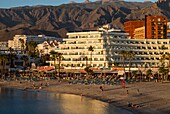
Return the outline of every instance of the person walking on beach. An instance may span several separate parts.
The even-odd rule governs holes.
[[[81,102],[83,99],[83,93],[80,94],[81,98]]]
[[[126,96],[130,95],[129,94],[129,91],[127,89],[126,91]]]
[[[34,81],[32,85],[34,90],[36,87]]]
[[[121,81],[122,88],[126,89],[125,88],[125,80],[123,78]]]

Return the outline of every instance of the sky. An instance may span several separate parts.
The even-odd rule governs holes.
[[[78,3],[84,2],[86,0],[0,0],[0,8],[9,8],[13,7],[26,6],[42,5],[50,5],[57,6],[57,5],[69,3],[70,1],[74,1]],[[142,2],[145,0],[125,0],[128,1],[135,1]],[[89,0],[93,2],[97,0]],[[153,2],[156,0],[150,0]]]

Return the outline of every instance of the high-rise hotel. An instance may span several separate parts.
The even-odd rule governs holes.
[[[113,67],[111,66],[114,66],[114,61],[116,60],[120,62],[121,61],[119,57],[118,56],[120,50],[118,49],[121,47],[117,47],[117,42],[113,41],[116,39],[128,39],[130,34],[122,32],[119,30],[109,30],[105,31],[101,30],[97,30],[99,31],[80,32],[67,33],[68,37],[68,38],[63,39],[63,42],[59,44],[59,48],[56,50],[55,51],[62,53],[64,58],[62,61],[62,67],[63,65],[65,69],[84,69],[88,63],[89,66],[89,64],[94,68],[99,69],[104,68],[108,69]],[[92,52],[87,49],[91,46],[92,46],[94,51]],[[54,64],[52,63],[54,62],[50,61],[51,64]],[[85,59],[87,56],[88,60]],[[91,52],[92,54],[92,59],[91,56]]]
[[[166,39],[167,37],[167,18],[164,16],[145,16],[145,20],[138,20],[132,21],[128,21],[124,23],[124,28],[125,32],[129,33],[131,37],[131,38],[138,39],[144,38],[149,39]]]
[[[122,50],[127,51],[132,51],[135,56],[132,60],[130,66],[134,68],[157,68],[161,65],[160,61],[162,54],[166,54],[170,53],[170,40],[167,36],[168,29],[167,22],[167,18],[163,16],[147,16],[145,21],[130,21],[125,23],[125,32],[115,29],[110,29],[110,26],[104,26],[97,31],[81,32],[77,32],[67,33],[68,38],[63,39],[63,42],[59,44],[59,48],[54,51],[62,53],[64,58],[61,63],[64,69],[85,69],[86,65],[90,65],[96,69],[107,69],[111,70],[114,67],[121,67],[123,66],[121,57],[120,53]],[[125,59],[125,67],[129,67],[129,60]],[[88,50],[91,45],[94,51],[90,51]],[[165,60],[165,65],[168,66],[168,60]],[[53,65],[53,61],[50,61],[50,64]],[[92,52],[92,57],[90,56]],[[84,58],[89,58],[87,59]]]
[[[88,63],[89,64],[94,68],[99,69],[111,69],[114,67],[122,67],[122,62],[120,54],[120,51],[124,50],[127,51],[133,51],[135,56],[131,63],[131,67],[137,68],[140,67],[148,67],[152,68],[159,67],[160,65],[160,60],[161,56],[163,53],[165,54],[169,53],[170,47],[170,39],[138,39],[132,39],[130,38],[128,33],[125,33],[119,30],[103,30],[84,32],[79,32],[67,33],[68,37],[68,38],[63,39],[64,41],[63,42],[59,44],[59,48],[54,51],[56,51],[62,53],[64,58],[61,63],[64,68],[67,69],[84,69]],[[91,46],[95,49],[92,53],[92,59],[91,57],[91,53],[92,52],[87,49]],[[129,61],[125,59],[125,66],[128,67]],[[51,65],[54,65],[53,61],[50,61]],[[166,60],[166,65],[168,65],[168,60]],[[164,45],[165,49],[160,48]],[[88,61],[84,58],[87,57]]]

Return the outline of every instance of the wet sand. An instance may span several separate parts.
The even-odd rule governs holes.
[[[51,92],[64,93],[74,94],[81,95],[88,97],[89,97],[106,102],[111,103],[116,106],[122,108],[129,110],[134,113],[137,114],[169,114],[170,112],[170,86],[170,82],[163,83],[161,82],[156,83],[154,82],[139,82],[131,84],[126,84],[126,88],[124,89],[119,85],[103,85],[104,91],[101,91],[100,88],[101,85],[95,85],[89,84],[91,85],[79,84],[69,84],[68,81],[64,81],[60,82],[57,80],[53,80],[49,81],[40,81],[36,82],[22,81],[21,83],[18,81],[10,81],[0,82],[0,87],[5,87],[25,89],[33,89],[33,82],[35,85],[35,90],[42,91],[47,91]],[[131,102],[132,104],[136,104],[141,107],[136,108],[134,107],[128,107],[127,102]],[[39,88],[41,85],[42,83],[42,88],[43,89],[39,90]],[[128,89],[128,93],[127,95],[127,91]]]

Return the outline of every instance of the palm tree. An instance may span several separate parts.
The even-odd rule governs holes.
[[[30,56],[34,58],[34,63],[36,59],[39,55],[38,52],[39,51],[35,48],[37,48],[37,43],[33,41],[29,41],[27,44],[26,51],[27,49],[27,54]],[[29,59],[29,64],[30,62],[30,57]]]
[[[8,57],[9,59],[8,55],[4,54],[0,54],[0,58],[1,68],[1,78],[4,78],[6,73],[6,69],[7,71],[6,66],[6,65],[8,61]]]
[[[160,63],[161,61],[161,66],[159,68],[159,73],[161,73],[161,77],[164,77],[162,78],[163,80],[165,75],[164,72],[166,71],[165,66],[166,54],[163,53],[161,56]]]
[[[162,55],[161,56],[161,60],[160,58],[161,66],[161,67],[165,67],[165,65],[166,55],[164,54]]]
[[[3,54],[0,53],[0,65],[1,71],[1,75],[0,75],[2,79],[3,71]]]
[[[170,70],[170,53],[168,53],[167,55],[166,53],[166,58],[168,61],[168,67]]]
[[[164,54],[164,50],[168,48],[165,47],[165,45],[163,45],[159,48],[162,50],[162,54]]]
[[[168,69],[163,66],[164,67],[160,67],[158,70],[160,71],[158,72],[162,74],[162,78],[163,80],[166,79],[167,81],[168,77],[169,69]]]
[[[10,66],[9,64],[10,68],[12,64],[12,53],[14,50],[14,49],[10,47],[8,50],[10,53],[9,52],[10,62]]]
[[[150,69],[148,69],[146,73],[146,74],[149,78],[149,82],[150,81],[153,71]]]
[[[120,51],[120,54],[123,66],[124,70],[124,78],[126,78],[125,69],[125,58],[127,54],[128,53],[124,50]]]
[[[86,68],[88,65],[88,57],[86,55],[84,58],[86,62]]]
[[[86,71],[86,76],[88,75],[87,68],[88,67],[88,57],[83,55],[78,58],[82,60],[83,59],[83,62],[84,60],[86,61],[86,67],[84,69]],[[83,58],[81,59],[81,58]],[[86,69],[86,70],[85,69]]]
[[[132,77],[134,77],[136,78],[138,71],[132,71]],[[132,78],[132,79],[133,79],[134,78]]]
[[[130,78],[130,72],[131,62],[134,58],[135,56],[133,52],[132,51],[128,51],[126,56],[127,56],[128,61],[129,59],[129,66],[128,79]]]
[[[36,51],[37,45],[37,43],[33,41],[29,41],[27,44],[27,49],[28,55],[30,55],[31,56],[36,54],[37,50]]]
[[[83,55],[78,58],[81,59],[82,58],[84,62],[85,59],[86,63],[86,68],[88,65],[88,57]]]
[[[20,59],[24,61],[23,65],[25,68],[28,64],[28,60],[29,60],[28,56],[24,55],[23,56],[22,55]]]
[[[93,74],[93,70],[89,68],[91,67],[89,66],[84,69],[88,75],[91,74]]]
[[[58,53],[59,52],[56,52],[53,50],[51,51],[50,52],[51,58],[50,56],[51,60],[55,61],[54,62],[55,72],[56,75],[56,61]]]
[[[63,58],[62,53],[57,53],[58,65],[58,75],[60,78],[60,67],[61,61]]]
[[[94,49],[91,45],[88,49],[88,51],[91,51],[91,65],[92,63],[92,53],[94,50]]]
[[[25,48],[25,44],[24,39],[19,39],[19,41],[21,44],[21,53],[23,53],[23,51]]]
[[[50,55],[48,54],[44,54],[46,55],[42,55],[40,59],[40,63],[42,63],[42,65],[45,65],[47,60],[48,62],[50,59]]]

